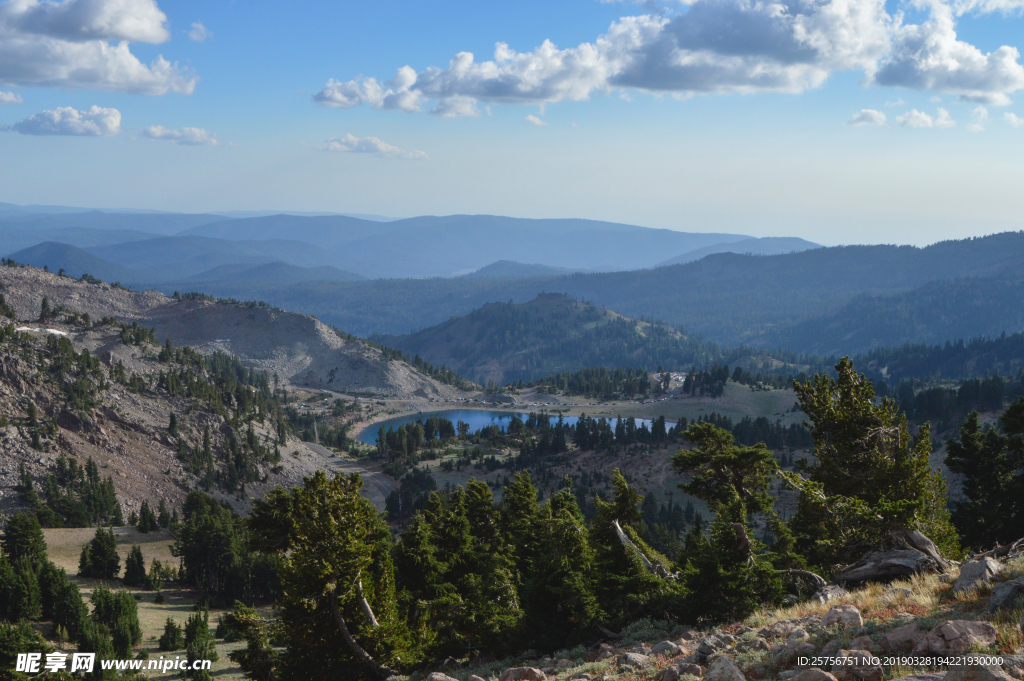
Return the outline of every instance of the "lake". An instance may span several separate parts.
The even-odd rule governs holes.
[[[444,410],[420,413],[397,417],[373,424],[360,432],[356,438],[360,442],[372,445],[376,444],[377,434],[382,426],[385,432],[390,428],[397,429],[401,426],[434,417],[445,418],[456,424],[460,420],[468,423],[471,434],[494,424],[506,429],[513,416],[517,416],[525,422],[530,413],[515,411],[471,410],[463,409],[461,410]],[[572,416],[563,416],[564,422],[571,425],[578,421],[578,417]],[[637,426],[644,422],[650,429],[652,420],[636,419]],[[557,422],[558,414],[551,414],[551,423]],[[610,419],[613,429],[617,419]]]

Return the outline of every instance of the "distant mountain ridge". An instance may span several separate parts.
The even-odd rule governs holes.
[[[658,263],[657,267],[686,263],[698,260],[709,255],[720,253],[730,253],[756,255],[778,255],[803,251],[822,247],[821,245],[795,237],[764,237],[748,239],[729,243],[716,244],[688,252],[663,261]]]
[[[500,260],[463,276],[473,278],[517,278],[571,274],[574,270],[546,265],[520,263],[507,260]]]

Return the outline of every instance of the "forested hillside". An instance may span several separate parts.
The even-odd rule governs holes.
[[[854,246],[817,249],[777,256],[712,255],[697,262],[648,270],[521,279],[470,278],[327,283],[226,285],[211,291],[218,295],[256,297],[289,309],[301,310],[359,335],[405,333],[439,323],[494,301],[528,302],[541,292],[562,292],[631,317],[658,319],[729,347],[756,342],[779,348],[778,333],[803,321],[832,314],[859,295],[906,292],[934,281],[971,277],[1016,281],[1024,256],[1024,233],[1003,233],[988,237],[939,243],[925,248],[885,246]],[[919,340],[919,335],[932,333],[932,328],[905,328],[906,338],[888,336],[887,345]],[[1020,302],[1007,295],[1007,307],[997,317],[1012,325],[1019,316]],[[971,314],[963,308],[950,310],[957,315]],[[989,328],[1000,324],[990,320]]]
[[[410,335],[379,337],[381,342],[401,349],[410,355],[419,355],[436,364],[448,365],[480,384],[529,381],[551,374],[595,366],[620,367],[654,367],[662,365],[675,370],[721,361],[722,353],[718,346],[663,324],[629,319],[608,310],[558,294],[544,294],[525,304],[491,303],[467,315]]]

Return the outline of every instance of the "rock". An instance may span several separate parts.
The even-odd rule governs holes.
[[[457,680],[443,673],[439,672],[435,672],[430,674],[426,677],[426,681],[457,681]]]
[[[686,631],[681,634],[680,639],[682,641],[691,641],[696,640],[699,636],[698,632],[692,631]]]
[[[893,622],[903,623],[904,624],[912,622],[916,620],[916,616],[910,613],[904,612],[898,612],[893,617]]]
[[[792,677],[793,681],[837,681],[835,676],[819,668],[813,667],[801,671]]]
[[[764,637],[759,637],[753,640],[741,643],[737,646],[737,650],[741,652],[760,651],[770,651],[771,647]]]
[[[824,603],[848,595],[848,591],[839,585],[833,584],[829,584],[824,587],[814,594],[811,598],[812,602]]]
[[[636,653],[642,655],[650,655],[653,650],[649,647],[642,644],[636,646],[628,652]]]
[[[566,669],[574,666],[574,662],[570,660],[566,659],[559,659],[553,663],[553,668],[557,670]]]
[[[861,636],[852,640],[849,645],[850,649],[861,650],[870,650],[873,644],[872,638],[865,636]]]
[[[651,654],[658,655],[668,655],[672,656],[677,655],[683,651],[678,645],[668,641],[664,641],[654,646],[650,651]]]
[[[924,552],[909,548],[869,553],[856,563],[845,568],[835,575],[835,581],[842,585],[855,585],[870,581],[884,582],[924,573],[939,573],[944,571],[946,566]]]
[[[619,668],[642,668],[651,664],[651,659],[646,655],[632,652],[628,652],[619,656],[616,663]]]
[[[719,639],[723,641],[727,647],[734,644],[738,641],[736,637],[728,634],[720,634]]]
[[[615,655],[615,649],[611,646],[607,644],[600,644],[598,654],[596,658],[597,661],[602,661],[610,658]]]
[[[822,648],[821,655],[824,657],[833,657],[837,654],[841,647],[841,645],[837,639],[833,639],[835,640],[830,641]]]
[[[950,666],[945,677],[945,681],[1012,681],[1013,677],[1006,673],[1000,666],[996,665],[967,664],[963,665]]]
[[[725,642],[716,636],[712,635],[706,637],[700,641],[697,650],[697,655],[698,661],[705,661],[719,650],[726,647]]]
[[[499,678],[499,681],[546,681],[546,675],[539,669],[528,667],[518,667],[516,668],[510,668],[503,671]]]
[[[810,637],[807,631],[802,629],[798,629],[791,633],[787,638],[786,644],[794,646],[799,644],[809,639]]]
[[[801,673],[801,670],[795,669],[791,670],[787,670],[779,673],[779,678],[785,680],[791,679]]]
[[[1002,667],[1008,674],[1016,679],[1024,679],[1024,655],[1004,655]]]
[[[980,645],[988,648],[996,642],[997,630],[991,623],[959,620],[953,620],[942,623],[929,632],[914,649],[914,653],[930,653],[934,654],[955,653],[964,653],[970,650],[973,645]]]
[[[677,663],[666,668],[663,672],[660,681],[677,681],[687,675],[693,676],[699,678],[704,672],[703,668],[695,664],[683,663]]]
[[[728,656],[723,655],[714,660],[703,677],[704,681],[746,681],[745,677]]]
[[[1013,580],[996,585],[993,588],[989,603],[989,611],[993,613],[999,610],[1007,609],[1011,609],[1015,607],[1017,599],[1024,597],[1024,577]]]
[[[951,592],[954,595],[988,582],[1003,569],[999,562],[989,557],[978,560],[966,561],[961,567],[960,574]]]
[[[928,633],[927,629],[918,622],[915,621],[890,631],[885,634],[880,643],[882,650],[889,652],[914,649],[926,638]]]
[[[793,653],[797,656],[808,656],[812,655],[817,651],[817,647],[813,643],[807,642],[798,644],[793,650]]]
[[[821,626],[825,628],[838,625],[844,627],[859,627],[863,625],[863,620],[860,612],[854,605],[839,605],[831,608],[821,621]]]
[[[838,681],[883,681],[884,671],[882,667],[874,664],[871,654],[865,650],[840,650],[836,657],[847,661],[835,663],[832,668],[832,672]]]
[[[597,678],[588,673],[583,672],[579,672],[571,677],[574,681],[592,681]]]

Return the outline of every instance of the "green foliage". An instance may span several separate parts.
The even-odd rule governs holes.
[[[123,581],[124,585],[138,587],[147,585],[147,579],[145,561],[140,546],[133,545],[125,561],[125,567]]]
[[[160,651],[172,651],[181,649],[185,645],[182,627],[176,622],[172,618],[168,617],[165,623],[164,630],[158,641],[158,646]]]
[[[212,677],[209,671],[204,669],[195,670],[190,668],[195,660],[206,660],[215,661],[219,659],[214,638],[209,629],[208,611],[204,610],[200,613],[194,613],[187,619],[184,629],[184,643],[189,667],[185,673],[185,678],[195,681],[211,681]]]
[[[0,668],[4,669],[6,674],[14,674],[11,670],[15,669],[18,654],[26,652],[46,652],[50,649],[42,635],[38,632],[27,622],[18,622],[0,621]]]
[[[1024,397],[1013,402],[999,420],[1003,430],[981,426],[976,412],[969,415],[961,426],[958,440],[948,440],[946,464],[950,471],[962,476],[962,492],[966,499],[956,502],[952,516],[963,544],[976,549],[987,549],[999,543],[1007,543],[1019,538],[1021,528],[1024,524],[1024,512],[1019,501],[1024,497]]]
[[[52,470],[45,475],[41,484],[42,499],[37,502],[36,514],[44,525],[50,527],[88,527],[94,524],[104,524],[119,525],[123,524],[122,512],[111,477],[101,478],[98,466],[90,456],[85,466],[80,466],[76,460],[68,457],[62,452],[58,457]]]
[[[617,394],[627,397],[646,396],[650,387],[647,372],[643,369],[622,368],[610,369],[603,367],[586,367],[570,373],[555,373],[531,382],[529,386],[538,386],[552,391],[560,391],[568,394],[607,398]]]
[[[30,620],[39,619],[42,614],[42,595],[34,567],[27,558],[23,557],[12,562],[5,556],[0,556],[0,616],[11,621]]]
[[[851,563],[872,548],[879,547],[891,530],[915,527],[933,539],[945,554],[958,557],[959,545],[946,508],[945,484],[940,472],[931,470],[928,460],[931,448],[928,423],[919,427],[916,436],[910,434],[908,420],[888,397],[876,404],[873,384],[855,370],[848,357],[836,364],[837,379],[819,374],[805,384],[794,384],[800,406],[810,420],[817,464],[805,467],[806,479],[788,475],[789,480],[801,489],[798,511],[791,523],[800,550],[810,563],[829,571],[838,565]]]
[[[279,653],[271,644],[268,624],[253,610],[240,603],[236,603],[234,610],[225,617],[225,624],[233,631],[238,632],[247,643],[246,648],[233,651],[229,654],[230,659],[241,667],[244,673],[254,681],[273,681],[275,668],[279,663]]]
[[[93,592],[91,599],[92,605],[92,620],[99,626],[104,627],[111,633],[113,650],[116,656],[123,659],[130,657],[132,647],[142,641],[142,633],[138,617],[138,606],[136,601],[128,591],[113,592],[104,587],[98,587]]]
[[[112,528],[105,531],[101,527],[96,530],[94,538],[83,547],[80,556],[78,576],[82,577],[107,580],[115,578],[120,570],[120,558],[116,549],[116,541]]]
[[[2,544],[5,555],[12,561],[27,560],[31,565],[36,565],[45,560],[47,549],[41,526],[34,514],[21,512],[11,516],[5,523]]]
[[[159,529],[159,526],[156,514],[153,511],[148,502],[144,500],[141,505],[138,520],[137,529],[144,534]]]

